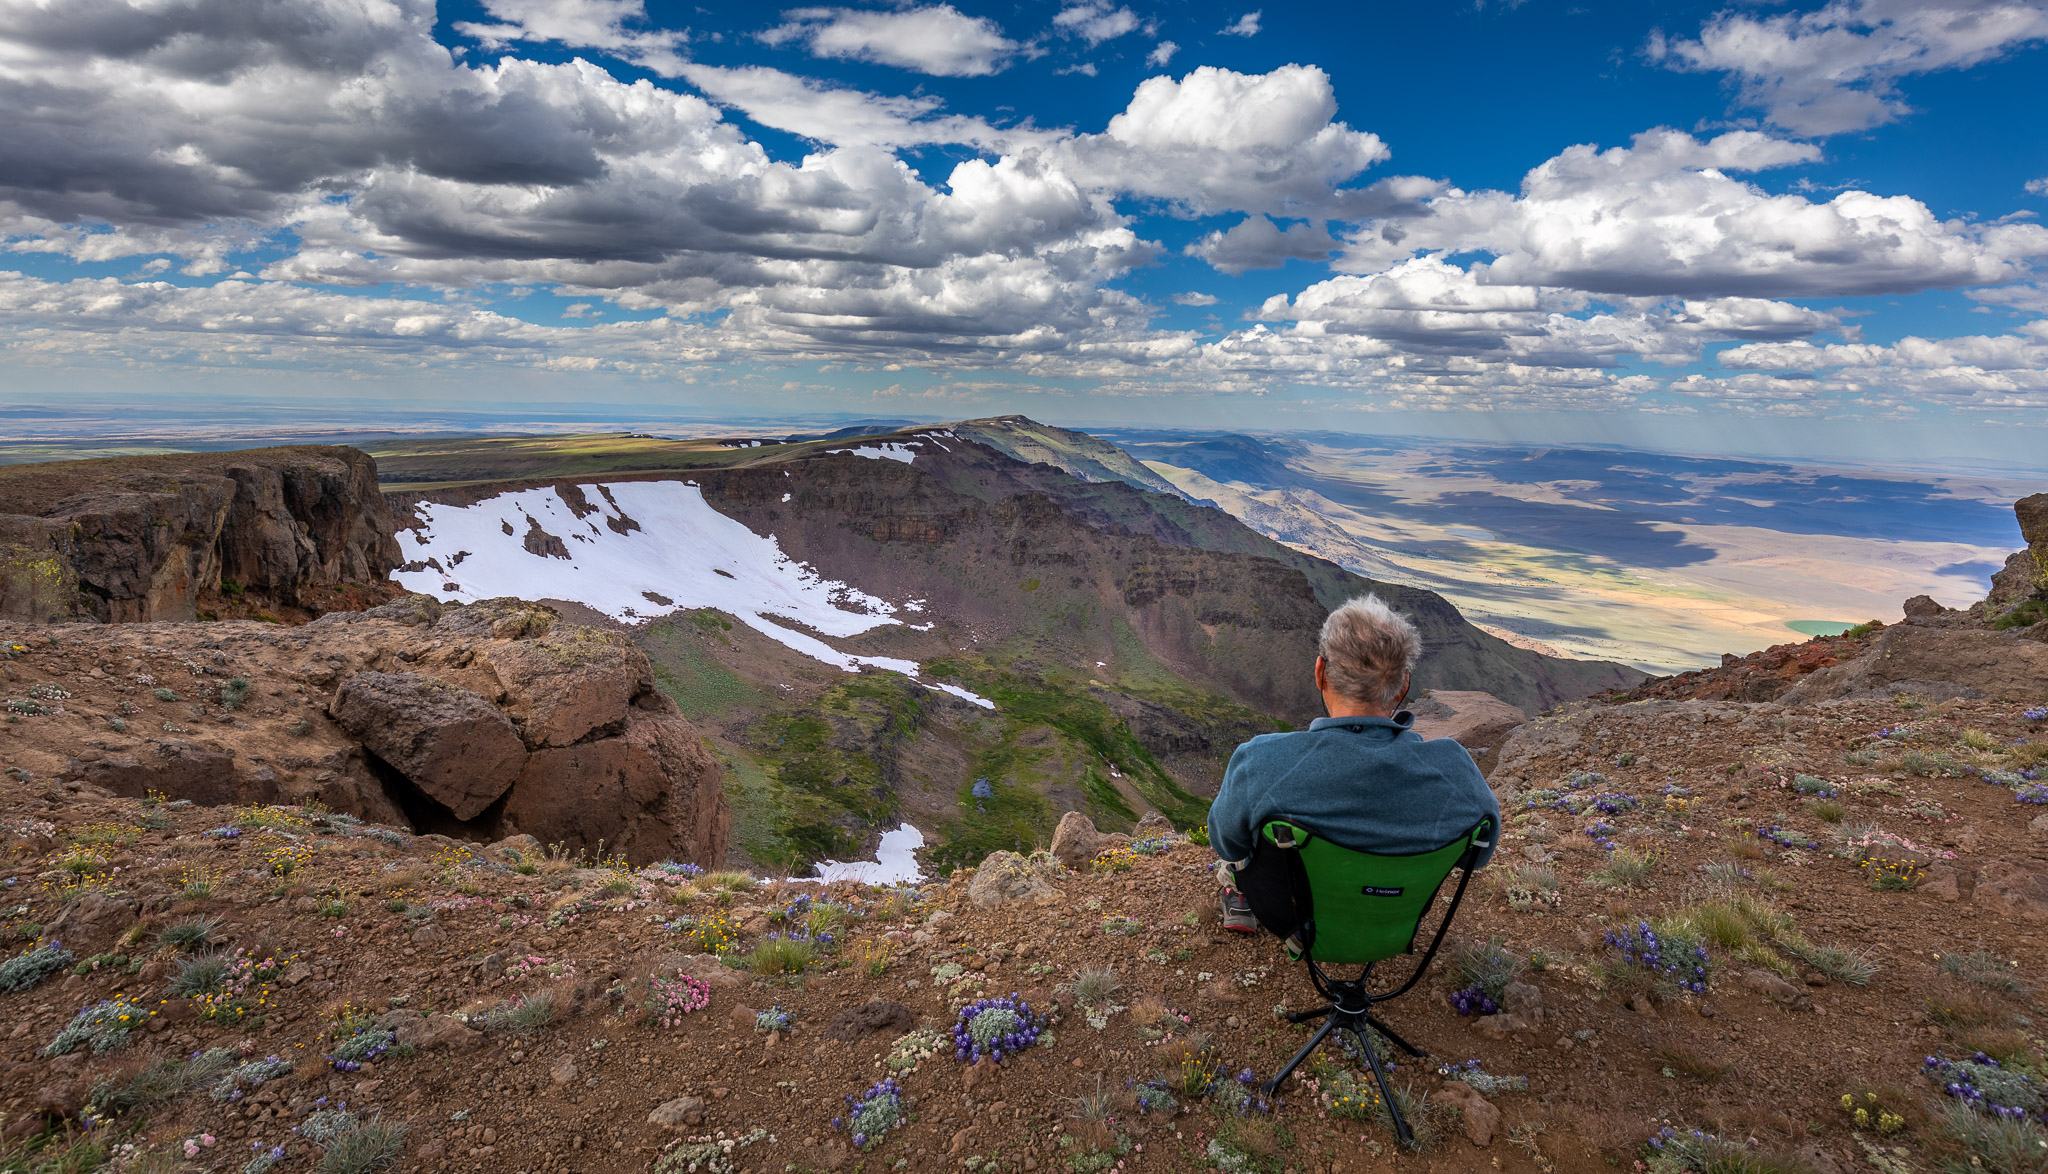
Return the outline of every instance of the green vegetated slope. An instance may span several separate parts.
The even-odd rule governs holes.
[[[472,447],[439,441],[396,458],[384,475],[427,487],[393,497],[462,500],[536,482],[666,478],[684,467],[707,501],[825,576],[899,603],[920,599],[926,630],[895,624],[834,644],[853,654],[909,658],[925,665],[924,684],[891,672],[851,674],[791,652],[733,617],[705,611],[676,615],[635,630],[668,692],[726,758],[738,850],[755,864],[800,871],[818,858],[858,859],[881,831],[907,819],[927,835],[929,861],[946,868],[998,849],[1043,846],[1062,812],[1081,809],[1111,827],[1153,808],[1185,827],[1201,820],[1234,747],[1256,733],[1301,726],[1321,712],[1310,674],[1318,628],[1331,605],[1375,589],[1415,618],[1428,646],[1416,688],[1484,689],[1533,711],[1641,676],[1619,665],[1562,661],[1514,648],[1473,628],[1434,593],[1371,581],[1270,541],[1218,510],[1125,483],[1118,471],[1141,467],[1098,439],[1004,419],[864,438],[741,447],[637,438],[528,438]],[[915,443],[913,464],[847,454],[850,444]],[[954,683],[996,703],[992,711],[926,688],[929,682]],[[526,477],[556,450],[567,453],[568,476]],[[1084,462],[1079,477],[1047,459]],[[1007,452],[973,438],[997,435]]]

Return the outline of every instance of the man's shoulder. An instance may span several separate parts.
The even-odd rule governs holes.
[[[1290,744],[1296,746],[1304,745],[1311,731],[1297,730],[1259,734],[1240,744],[1237,750],[1238,755],[1257,756],[1277,752],[1283,752],[1290,748]]]

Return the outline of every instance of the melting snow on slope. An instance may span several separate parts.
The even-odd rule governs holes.
[[[913,463],[917,454],[916,450],[906,445],[890,443],[848,449],[827,450],[834,454],[848,453],[869,459],[891,459],[907,464]]]
[[[411,590],[467,602],[501,595],[576,600],[621,621],[639,620],[681,609],[719,608],[789,647],[853,671],[865,663],[915,674],[913,661],[849,656],[769,618],[796,621],[826,636],[846,637],[898,622],[888,602],[827,578],[786,556],[772,537],[762,537],[707,505],[698,486],[673,480],[580,486],[595,511],[579,519],[552,487],[504,493],[467,507],[421,502],[422,530],[398,532],[408,563],[429,563],[425,569],[396,572],[392,578]],[[529,552],[523,542],[532,526],[563,540],[569,558]]]
[[[816,878],[828,883],[843,880],[853,880],[873,885],[916,882],[922,878],[914,852],[925,843],[922,834],[913,826],[906,823],[882,835],[874,861],[843,862],[827,860],[816,863]]]
[[[953,695],[983,708],[993,710],[995,707],[994,702],[955,685],[942,683],[927,686],[927,688]]]
[[[595,511],[579,518],[552,486],[500,494],[469,506],[420,503],[423,528],[398,532],[407,563],[426,565],[392,575],[406,589],[467,602],[499,596],[574,600],[621,621],[639,621],[681,610],[716,607],[799,653],[852,672],[873,668],[920,676],[915,660],[846,654],[791,621],[829,637],[846,637],[900,622],[890,604],[788,558],[776,543],[710,507],[695,484],[670,480],[578,486]],[[569,557],[532,553],[524,543],[533,527],[562,541]],[[953,685],[926,685],[992,710],[993,702]],[[907,610],[922,611],[924,600],[913,600]]]

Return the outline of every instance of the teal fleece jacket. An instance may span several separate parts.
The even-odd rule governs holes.
[[[1223,860],[1240,862],[1250,858],[1258,828],[1273,818],[1291,818],[1344,846],[1377,854],[1404,855],[1434,850],[1465,834],[1483,816],[1493,816],[1497,844],[1500,816],[1498,803],[1467,751],[1453,739],[1425,739],[1408,727],[1412,716],[1404,711],[1393,717],[1327,717],[1315,720],[1307,731],[1260,735],[1236,748],[1207,820],[1213,849]],[[1480,860],[1482,866],[1493,852],[1490,846]]]

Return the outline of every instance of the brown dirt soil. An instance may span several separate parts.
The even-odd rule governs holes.
[[[2040,979],[2048,970],[2048,810],[1962,771],[2045,763],[2044,727],[2007,702],[1963,701],[1911,709],[1876,701],[1810,707],[1654,701],[1577,707],[1534,723],[1502,752],[1508,831],[1494,865],[1475,882],[1453,936],[1502,941],[1541,1000],[1539,1020],[1458,1017],[1447,996],[1461,982],[1449,957],[1384,1016],[1433,1058],[1399,1065],[1396,1081],[1447,1104],[1436,1064],[1479,1059],[1488,1073],[1529,1077],[1529,1090],[1488,1096],[1501,1119],[1483,1154],[1441,1107],[1430,1115],[1445,1135],[1429,1153],[1401,1155],[1381,1127],[1337,1118],[1296,1082],[1273,1114],[1233,1115],[1209,1097],[1168,1118],[1133,1116],[1124,1102],[1106,1127],[1078,1120],[1076,1096],[1175,1073],[1177,1037],[1148,1042],[1138,1020],[1166,1003],[1211,1035],[1222,1069],[1269,1075],[1306,1036],[1273,1010],[1311,1005],[1309,986],[1268,939],[1229,936],[1214,929],[1207,849],[1182,842],[1116,873],[1057,872],[1057,899],[982,910],[967,900],[967,872],[908,896],[850,885],[775,884],[744,891],[532,860],[532,876],[505,867],[505,849],[391,834],[305,809],[168,807],[0,776],[5,927],[57,937],[81,959],[112,953],[124,959],[0,997],[0,1107],[10,1140],[76,1111],[97,1076],[217,1046],[292,1060],[292,1075],[225,1104],[198,1087],[103,1126],[101,1135],[165,1152],[205,1132],[218,1144],[174,1169],[241,1170],[253,1144],[288,1147],[280,1171],[312,1170],[320,1151],[291,1132],[326,1099],[410,1125],[399,1170],[437,1172],[649,1172],[684,1137],[773,1135],[731,1153],[732,1170],[1051,1170],[1121,1134],[1124,1169],[1195,1170],[1218,1133],[1273,1172],[1627,1169],[1659,1127],[1709,1129],[1818,1172],[1860,1169],[1875,1133],[1853,1134],[1838,1098],[1874,1090],[1908,1120],[1883,1142],[1917,1170],[1949,1156],[1931,1122],[1943,1099],[1919,1071],[1923,1056],[1987,1050],[2042,1071]],[[903,1078],[915,1118],[858,1154],[831,1122],[872,1082],[893,1030],[845,1043],[827,1033],[836,1015],[875,999],[900,1001],[924,1024],[950,1028],[958,999],[1014,991],[1051,1014],[1055,1043],[1012,1057],[986,1077],[941,1052]],[[1703,995],[1658,988],[1602,943],[1606,929],[1718,899],[1772,908],[1791,920],[1736,951],[1714,944],[1712,985]],[[845,946],[796,978],[760,979],[697,959],[669,919],[724,915],[749,947],[774,928],[769,914],[806,892],[846,903]],[[282,972],[246,1019],[211,1022],[165,991],[175,954],[152,936],[173,921],[217,915],[223,947],[277,958]],[[117,996],[152,1013],[129,1046],[97,1057],[38,1055],[80,1007]],[[327,1033],[345,1002],[391,1018],[401,1045],[356,1073],[329,1072]],[[1903,839],[1922,866],[1906,891],[1881,891],[1834,830],[1874,826]],[[666,965],[712,980],[710,1005],[664,1030],[639,1010],[646,977]],[[527,1034],[473,1030],[447,1017],[546,989],[557,994],[560,1018]],[[1114,966],[1128,1006],[1093,1030],[1063,987],[1083,967]],[[1794,955],[1791,942],[1861,951],[1877,968],[1867,987],[1826,979]],[[1613,860],[1583,829],[1603,817],[1615,842],[1654,860],[1632,889],[1593,881]],[[1945,978],[1941,959],[1979,949],[2004,962],[2019,993]],[[100,841],[98,879],[66,893],[61,858]],[[704,1099],[678,1133],[646,1121],[654,1108],[686,1095]],[[1540,857],[1557,878],[1555,902],[1510,880]],[[779,1005],[795,1017],[787,1036],[760,1034],[746,1011]],[[1628,795],[1634,806],[1614,814],[1561,810],[1588,795]],[[283,879],[269,874],[271,852],[297,846],[308,862]],[[181,897],[184,880],[201,868],[219,877],[212,897]],[[1802,797],[1791,786],[1801,772],[1828,781],[1837,798]],[[1553,795],[1577,771],[1605,777]],[[1111,917],[1136,919],[1134,933],[1108,932]],[[877,977],[860,960],[889,951]],[[239,822],[236,840],[203,834]]]

